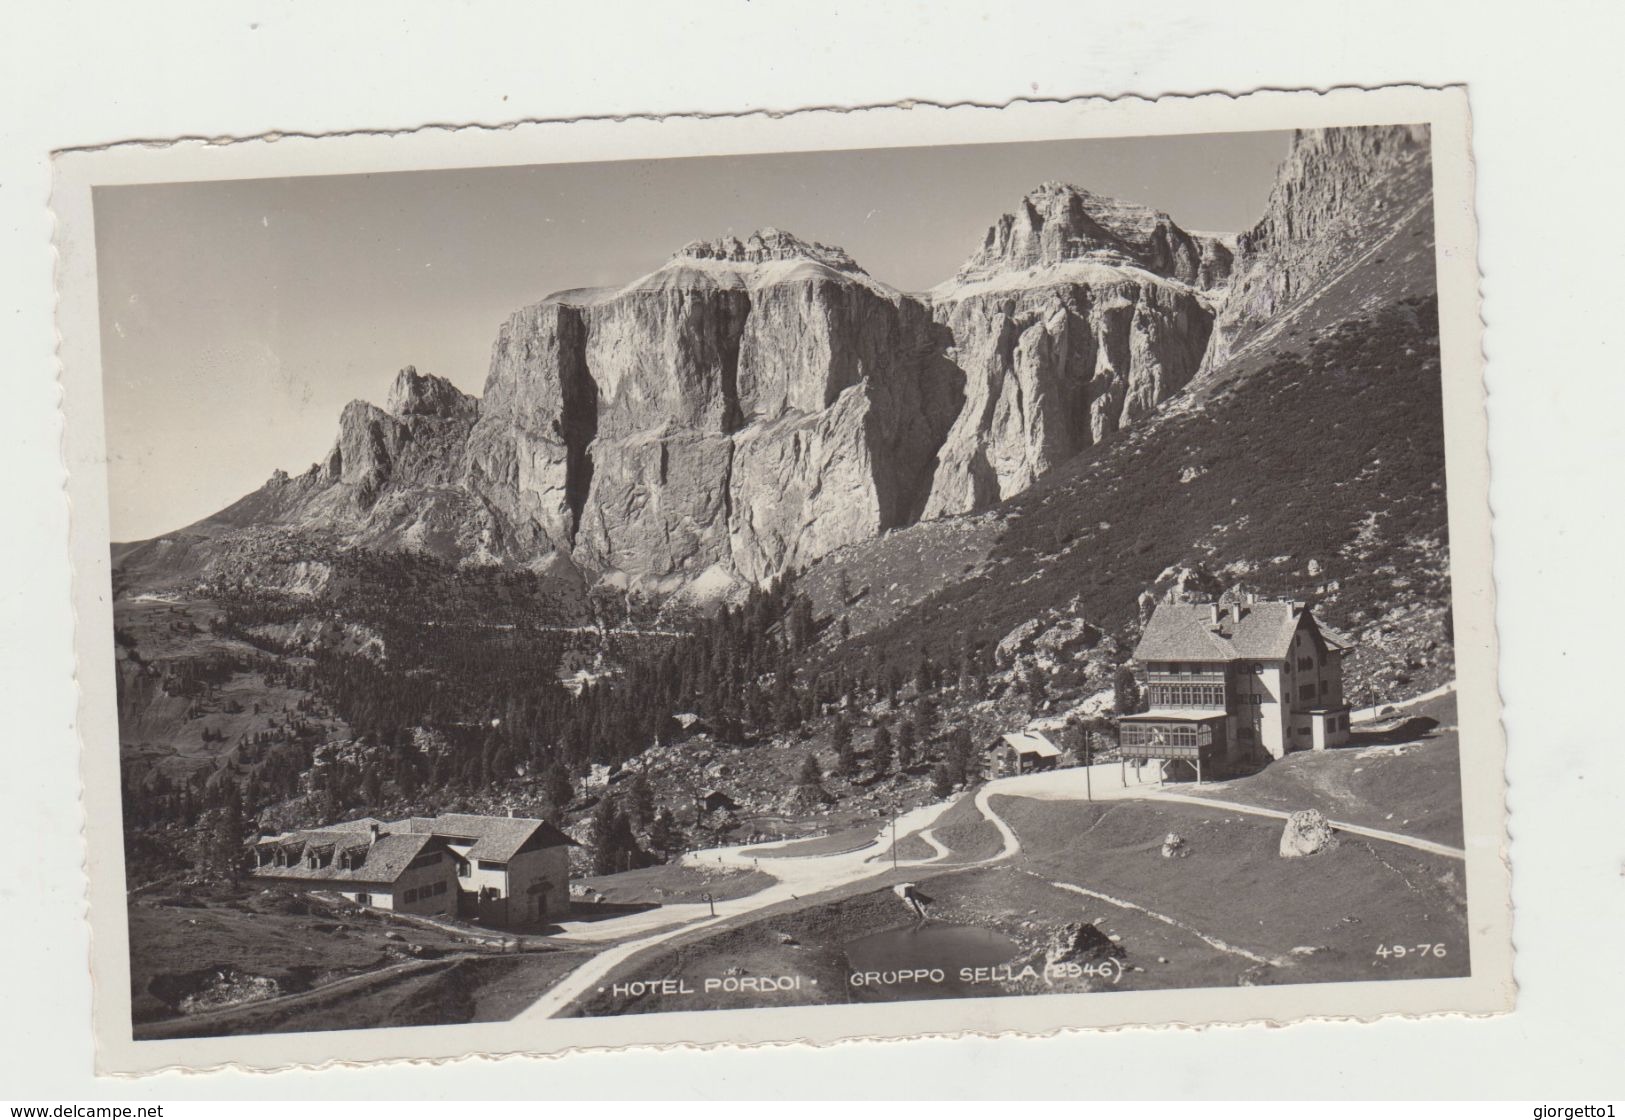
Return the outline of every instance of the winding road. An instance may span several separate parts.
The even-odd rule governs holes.
[[[875,840],[855,850],[823,856],[764,857],[756,844],[702,850],[684,855],[683,865],[763,870],[763,862],[778,882],[752,895],[713,904],[679,904],[594,924],[558,939],[567,943],[604,941],[648,930],[647,934],[606,949],[569,974],[513,1020],[520,1022],[551,1018],[596,989],[602,980],[633,955],[680,935],[789,901],[881,876],[890,865],[876,865],[876,850],[890,830],[890,824],[878,827]],[[1138,781],[1115,762],[1001,778],[980,786],[972,797],[977,810],[1001,835],[1001,849],[987,859],[965,861],[964,867],[1007,861],[1022,852],[1021,840],[990,803],[995,796],[1067,801],[1164,800],[1280,820],[1290,815],[1286,811],[1177,793],[1157,784]],[[899,867],[921,867],[947,861],[953,853],[935,837],[932,826],[957,799],[923,806],[897,818],[895,836],[917,835],[935,851],[929,858],[896,861]],[[1465,851],[1408,835],[1332,820],[1333,829],[1463,861]],[[1091,895],[1085,888],[1057,883],[1061,888]],[[1153,912],[1152,916],[1179,926],[1177,920]],[[1246,953],[1225,944],[1224,951]],[[1138,908],[1134,903],[1109,900]]]
[[[874,842],[852,851],[821,857],[765,858],[778,882],[756,893],[739,899],[716,902],[714,916],[706,904],[676,904],[633,916],[648,923],[656,914],[680,922],[603,951],[566,976],[513,1020],[518,1023],[555,1017],[577,999],[594,991],[601,980],[633,955],[682,934],[784,902],[809,896],[883,874],[886,870],[870,861],[882,835],[889,830],[890,824],[879,826]],[[764,858],[745,854],[753,844],[696,851],[683,856],[683,865],[758,870]],[[942,802],[921,807],[897,818],[897,835],[904,836],[929,827],[953,802]],[[595,923],[591,932],[600,940],[632,931],[616,919]],[[933,838],[927,840],[937,852],[933,856],[916,860],[898,860],[898,866],[921,866],[941,861],[951,853]],[[573,933],[557,940],[571,944],[580,936]]]

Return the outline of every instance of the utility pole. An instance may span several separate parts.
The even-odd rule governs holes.
[[[897,817],[894,807],[891,824],[892,851],[894,871],[898,870],[898,858],[896,829]]]
[[[1086,776],[1086,799],[1092,803],[1092,776],[1091,769],[1093,732],[1089,730],[1084,730],[1084,764]]]

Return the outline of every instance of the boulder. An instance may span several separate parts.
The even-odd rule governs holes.
[[[995,648],[996,662],[1002,666],[1009,666],[1022,654],[1032,651],[1034,638],[1045,628],[1043,622],[1038,619],[1030,619],[1013,628],[997,644]]]
[[[1336,847],[1338,842],[1335,832],[1319,810],[1309,809],[1295,812],[1289,816],[1281,838],[1279,852],[1283,858],[1294,858],[1313,855]]]
[[[1176,833],[1171,832],[1165,837],[1161,850],[1161,854],[1164,859],[1183,858],[1189,854],[1187,841]]]
[[[1082,619],[1067,617],[1044,630],[1033,639],[1033,647],[1036,652],[1058,662],[1070,659],[1083,650],[1091,647],[1099,641],[1101,634],[1099,630]]]
[[[1110,958],[1123,958],[1126,954],[1124,949],[1094,924],[1087,922],[1066,924],[1052,935],[1046,954],[1046,962],[1050,965],[1071,962],[1097,962]]]

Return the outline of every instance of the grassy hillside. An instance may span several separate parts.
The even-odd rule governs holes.
[[[1381,722],[1356,724],[1349,747],[1327,752],[1300,752],[1287,756],[1260,772],[1238,780],[1193,786],[1181,792],[1290,812],[1314,807],[1333,820],[1412,835],[1458,847],[1463,844],[1459,738],[1456,723],[1456,698],[1453,693],[1407,707]]]
[[[1334,328],[1302,351],[1288,350],[1250,376],[1220,385],[1203,407],[1178,399],[1157,418],[1083,454],[1004,507],[1002,534],[969,579],[937,590],[829,656],[831,660],[883,650],[894,660],[909,664],[921,653],[996,641],[1021,622],[1074,599],[1089,620],[1113,633],[1131,633],[1138,624],[1137,596],[1180,565],[1201,565],[1227,584],[1239,581],[1265,594],[1314,600],[1329,623],[1382,640],[1384,630],[1404,629],[1434,643],[1436,669],[1448,676],[1444,607],[1448,594],[1441,390],[1435,301],[1410,297]],[[1391,687],[1399,675],[1419,681],[1416,651],[1407,646],[1356,662],[1356,676]]]

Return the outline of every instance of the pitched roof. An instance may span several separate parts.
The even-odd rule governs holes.
[[[1207,708],[1182,707],[1177,708],[1151,709],[1145,712],[1128,714],[1121,717],[1122,722],[1163,721],[1188,722],[1192,723],[1227,718],[1229,713],[1224,707]]]
[[[469,857],[504,863],[535,839],[542,848],[578,843],[553,826],[539,819],[456,814],[445,814],[438,817],[413,817],[394,822],[383,822],[371,817],[260,839],[256,847],[282,847],[287,852],[288,866],[269,864],[255,869],[255,874],[267,877],[305,880],[392,883],[420,853],[451,838],[473,840]],[[330,857],[327,866],[311,868],[304,862],[311,853]],[[363,857],[359,866],[345,868],[341,856]],[[370,832],[375,824],[380,830],[375,841]]]
[[[1230,608],[1223,608],[1216,626],[1212,621],[1212,603],[1158,603],[1132,656],[1139,661],[1224,661],[1254,659],[1278,659],[1286,657],[1301,618],[1310,612],[1285,601],[1269,601],[1240,606],[1240,620],[1233,619]]]
[[[389,830],[417,834],[429,834],[448,839],[467,839],[475,841],[468,854],[472,858],[501,862],[507,861],[535,838],[541,847],[576,845],[575,841],[546,821],[530,818],[450,813],[431,818],[412,817],[386,826]]]
[[[438,839],[428,834],[385,833],[369,845],[355,845],[353,834],[345,836],[342,830],[291,833],[279,839],[293,852],[296,846],[299,852],[287,866],[269,865],[255,869],[255,874],[266,877],[318,881],[393,883],[414,859]],[[306,851],[313,845],[319,850],[323,847],[332,847],[337,842],[348,848],[365,847],[365,859],[358,867],[345,868],[336,857],[327,866],[311,868],[304,862]]]
[[[1034,754],[1044,757],[1057,757],[1060,753],[1059,748],[1044,736],[1034,732],[1021,732],[1017,733],[1007,733],[1002,736],[1005,743],[1021,754]]]

